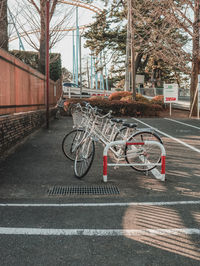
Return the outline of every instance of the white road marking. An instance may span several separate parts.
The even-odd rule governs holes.
[[[198,228],[184,228],[162,229],[144,229],[140,230],[128,229],[55,229],[33,228],[20,228],[4,227],[0,227],[0,235],[43,235],[56,236],[54,235],[61,236],[115,236],[126,236],[159,235],[181,235],[179,234],[192,235],[190,234],[200,235],[200,229]]]
[[[200,131],[200,127],[197,127],[183,122],[172,119],[168,118],[164,118],[164,119],[174,122],[184,125],[190,127],[197,129],[199,129]]]
[[[182,205],[195,205],[200,204],[200,200],[196,200],[198,201],[179,201],[159,202],[121,202],[111,203],[75,203],[57,204],[51,203],[47,204],[33,203],[29,203],[25,204],[21,203],[2,203],[1,202],[0,207],[120,207],[139,206],[163,206]]]
[[[132,118],[133,119],[139,122],[140,123],[144,124],[144,125],[153,129],[159,133],[171,139],[172,139],[177,142],[196,152],[200,153],[200,150],[180,140],[168,134],[161,131],[154,127],[153,127],[150,125],[139,120],[140,119]]]

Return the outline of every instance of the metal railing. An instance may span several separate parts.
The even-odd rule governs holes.
[[[63,96],[66,96],[67,98],[78,97],[83,97],[100,96],[108,96],[112,93],[116,91],[114,90],[104,90],[94,89],[83,87],[82,88],[76,87],[69,87],[63,86]]]

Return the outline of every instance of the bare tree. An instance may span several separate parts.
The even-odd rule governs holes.
[[[8,29],[7,12],[7,0],[0,0],[0,47],[6,50],[8,50]]]
[[[45,71],[45,54],[46,50],[45,45],[45,37],[46,39],[45,33],[46,19],[45,21],[46,15],[46,0],[17,0],[21,8],[21,12],[17,19],[18,27],[20,29],[21,35],[27,43],[30,46],[39,53],[39,69],[43,74]],[[73,7],[63,8],[63,4],[62,4],[57,0],[51,0],[50,3],[50,49],[52,49],[58,41],[62,39],[67,33],[64,29],[66,29],[72,14]]]
[[[190,74],[191,75],[190,96],[191,106],[193,105],[192,115],[196,116],[197,112],[197,101],[196,92],[198,80],[198,75],[200,72],[200,48],[199,44],[200,38],[199,34],[200,34],[199,30],[200,22],[200,5],[199,0],[181,0],[177,1],[171,0],[164,0],[166,9],[162,10],[162,14],[165,16],[169,23],[170,23],[177,27],[190,37],[192,42],[192,54],[191,58],[192,66]]]
[[[136,27],[139,26],[138,29],[140,29],[136,34],[136,50],[141,52],[145,54],[149,54],[157,59],[162,59],[166,63],[172,66],[181,68],[184,72],[189,73],[189,68],[187,62],[191,60],[190,53],[184,50],[184,46],[183,37],[178,29],[177,24],[171,23],[165,15],[165,14],[169,12],[169,7],[165,4],[165,0],[160,2],[159,0],[145,0],[145,8],[141,0],[136,0],[137,4],[136,8],[134,9],[134,13],[137,18],[136,23]]]
[[[45,34],[46,22],[45,24],[46,12],[46,0],[40,0],[39,2],[36,0],[28,0],[29,3],[34,7],[36,12],[39,14],[40,20],[40,36],[39,55],[39,70],[43,73],[45,73],[45,59],[46,49],[45,38],[46,38]],[[50,21],[54,13],[58,0],[53,0],[51,1],[50,14]]]
[[[176,76],[180,73],[189,74],[191,71],[190,65],[187,64],[191,61],[191,53],[185,49],[188,39],[187,33],[178,25],[176,21],[170,20],[167,14],[171,12],[171,7],[167,0],[136,0],[132,1],[128,0],[122,0],[123,8],[119,4],[119,0],[115,5],[110,2],[110,20],[113,22],[112,29],[108,30],[103,34],[99,31],[100,26],[99,19],[97,26],[100,34],[96,33],[95,23],[88,36],[90,41],[86,44],[92,48],[97,49],[99,42],[103,43],[102,40],[103,38],[105,48],[114,50],[115,52],[118,48],[118,61],[120,65],[123,54],[123,48],[122,44],[126,31],[127,14],[130,14],[130,8],[127,3],[131,3],[133,12],[132,11],[133,23],[132,27],[134,34],[134,40],[128,42],[130,47],[134,46],[135,54],[134,58],[136,71],[140,70],[145,71],[145,68],[150,58],[154,58],[155,63],[152,67],[152,73],[155,69],[154,66],[156,66],[158,61],[163,61],[162,65],[166,68],[169,67]],[[131,60],[126,60],[126,67],[130,69],[130,63],[133,59]],[[94,39],[93,45],[90,39]],[[99,41],[100,36],[101,34],[103,36]],[[116,61],[113,62],[116,66]]]
[[[191,106],[193,106],[192,115],[197,115],[197,94],[196,94],[198,79],[198,74],[200,74],[200,33],[199,29],[200,25],[200,0],[181,0],[177,1],[173,0],[161,0],[163,1],[155,0],[134,0],[134,14],[136,23],[135,26],[137,30],[137,25],[142,26],[142,30],[136,32],[135,48],[138,53],[149,54],[155,58],[155,61],[162,59],[165,64],[169,64],[169,66],[174,68],[174,70],[178,69],[191,76],[190,94]],[[180,42],[177,42],[178,35],[180,35]],[[188,49],[189,43],[193,46]],[[191,42],[186,41],[190,40]]]

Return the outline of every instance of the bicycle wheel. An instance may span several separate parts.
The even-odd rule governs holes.
[[[76,152],[76,157],[74,163],[74,173],[76,177],[80,179],[84,177],[88,172],[92,164],[94,158],[95,152],[95,145],[93,140],[92,140],[88,137],[81,143]]]
[[[136,131],[133,127],[133,129],[128,128],[125,126],[120,129],[118,131],[115,135],[113,141],[124,140],[128,139],[129,136],[133,134],[134,134],[135,130]],[[124,151],[125,149],[126,148],[121,145],[117,145],[115,146],[114,147],[114,148],[116,151],[120,149]],[[128,133],[127,131],[128,129]]]
[[[79,145],[85,134],[85,131],[81,129],[75,129],[70,132],[63,138],[62,145],[62,150],[65,156],[69,159],[73,161],[75,160],[76,152],[76,150]]]
[[[122,127],[122,128],[118,130],[113,139],[113,141],[124,140],[127,134],[127,127]],[[121,145],[117,145],[113,146],[113,148],[115,151],[119,151],[117,150],[122,149],[124,152],[124,147]]]
[[[119,129],[115,135],[113,140],[116,141],[120,140],[124,140],[127,130],[127,127],[122,127],[124,128]]]
[[[152,145],[147,144],[143,145],[129,145],[125,147],[125,158],[128,164],[138,164],[134,166],[129,166],[136,170],[141,172],[145,171],[149,171],[156,167],[157,165],[155,164],[160,163],[161,159],[161,152],[160,148],[156,145]],[[161,143],[162,144],[163,144],[161,139],[156,133],[148,131],[144,131],[142,132],[138,132],[131,137],[128,141],[133,142],[156,141]],[[142,165],[142,164],[146,164],[147,165]]]

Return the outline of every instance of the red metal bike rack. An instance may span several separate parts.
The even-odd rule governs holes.
[[[134,142],[128,142],[125,140],[123,140],[119,141],[115,141],[111,142],[105,146],[103,153],[103,182],[107,182],[107,167],[110,166],[130,166],[130,164],[119,164],[109,163],[107,161],[107,155],[108,151],[112,146],[119,145],[127,145],[125,146],[132,145],[146,145],[144,144],[152,145],[158,145],[161,151],[161,163],[158,163],[154,165],[161,166],[161,170],[159,178],[156,178],[162,181],[165,181],[165,160],[166,154],[164,146],[160,143],[155,141]],[[134,166],[134,164],[131,164],[132,165]],[[140,165],[142,165],[141,163]],[[144,165],[146,165],[145,163]]]

